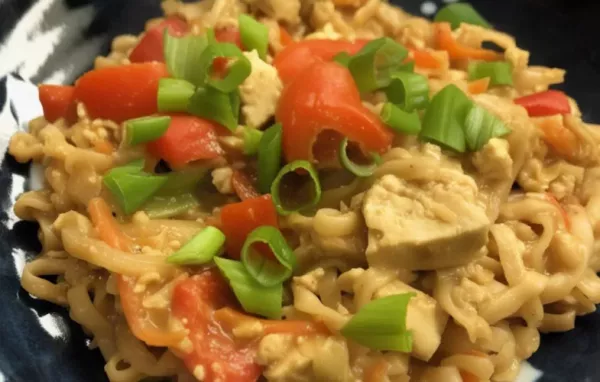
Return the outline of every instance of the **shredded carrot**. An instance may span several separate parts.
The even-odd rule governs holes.
[[[558,209],[563,219],[567,231],[571,231],[571,223],[570,218],[566,211],[556,198],[551,194],[546,192],[546,196],[551,203]]]
[[[438,69],[442,67],[442,64],[434,55],[427,51],[410,48],[409,49],[412,57],[415,63],[415,67],[426,69]]]
[[[467,371],[461,370],[459,371],[463,382],[480,382],[480,380],[477,376]]]
[[[451,27],[449,23],[435,23],[435,32],[438,48],[442,49],[447,51],[451,59],[474,59],[488,61],[493,61],[501,59],[501,55],[496,52],[488,49],[476,48],[465,46],[456,41],[452,35]]]
[[[256,318],[242,313],[228,307],[226,307],[216,311],[214,315],[215,320],[226,330],[231,331],[235,328],[243,324],[260,323],[263,327],[263,335],[278,333],[284,333],[298,335],[331,334],[323,323],[297,320],[265,320]]]
[[[294,41],[292,37],[282,24],[280,24],[279,27],[280,37],[280,41],[281,45],[285,47],[293,43]]]
[[[112,154],[115,150],[115,148],[112,143],[107,140],[97,140],[94,144],[94,150],[99,153],[108,155]]]
[[[374,362],[365,370],[364,375],[364,382],[383,382],[386,376],[389,369],[389,363],[383,359],[379,359]]]
[[[543,133],[543,139],[550,147],[560,155],[568,158],[572,158],[578,150],[578,140],[575,134],[570,130],[565,127],[562,116],[554,116],[552,117],[535,119],[533,120],[537,127],[540,128]]]
[[[88,205],[88,210],[93,224],[102,240],[112,247],[127,252],[131,251],[131,247],[133,246],[133,240],[121,230],[118,223],[113,216],[110,208],[106,202],[101,198],[98,197],[91,200]]]
[[[474,95],[483,93],[487,91],[489,87],[490,79],[489,77],[485,77],[477,80],[472,81],[468,83],[468,92]]]

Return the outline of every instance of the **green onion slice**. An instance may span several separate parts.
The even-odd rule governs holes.
[[[188,106],[190,97],[195,93],[195,86],[191,83],[187,81],[173,78],[163,78],[159,80],[159,85],[157,98],[158,112],[182,112],[186,111]]]
[[[170,196],[153,196],[148,202],[144,204],[143,209],[151,219],[166,219],[181,215],[187,211],[200,205],[198,200],[191,192],[178,195],[169,197]]]
[[[257,50],[260,58],[265,60],[267,55],[269,40],[269,29],[264,25],[253,18],[245,14],[241,14],[238,20],[240,35],[242,44],[248,51]]]
[[[282,313],[283,287],[281,283],[271,287],[265,287],[258,283],[248,272],[241,262],[218,257],[214,257],[214,262],[228,281],[235,295],[245,311],[252,314],[255,314],[274,319],[280,318]]]
[[[129,120],[124,123],[125,131],[125,138],[124,140],[126,144],[131,146],[155,140],[161,137],[167,130],[171,121],[171,117],[167,116],[161,116],[159,117],[145,117]]]
[[[281,166],[282,144],[282,124],[276,124],[266,129],[259,144],[258,155],[258,187],[260,192],[264,194],[269,193],[274,180],[276,178]]]
[[[166,261],[173,264],[184,265],[201,265],[210,262],[214,257],[218,255],[225,243],[226,238],[225,234],[215,227],[208,226],[195,236],[178,250],[167,258]]]
[[[252,69],[250,61],[244,56],[242,51],[235,45],[230,43],[211,43],[206,48],[201,56],[198,70],[203,73],[206,84],[222,92],[227,93],[231,92],[237,89],[251,73]],[[221,57],[228,59],[227,72],[223,78],[214,77],[211,73],[213,70],[213,66],[215,59]]]
[[[134,160],[122,166],[113,168],[109,172],[113,174],[113,176],[117,175],[126,174],[138,174],[143,172],[145,164],[145,160],[143,158],[141,159]]]
[[[166,196],[170,197],[181,194],[195,191],[200,182],[203,180],[208,171],[208,169],[204,167],[189,167],[178,171],[174,171],[162,176],[168,178],[164,185],[156,194],[158,196]]]
[[[240,98],[238,92],[224,93],[212,87],[207,86],[197,88],[195,93],[190,99],[188,110],[189,113],[218,123],[233,131],[237,128],[239,115]]]
[[[112,194],[115,200],[126,214],[130,214],[136,211],[160,189],[167,181],[167,177],[150,175],[140,172],[141,173],[126,172],[122,169],[116,168],[106,174],[103,179],[104,184]]]
[[[454,3],[446,6],[438,11],[434,19],[435,22],[449,22],[453,30],[459,27],[461,23],[465,23],[474,25],[478,25],[490,29],[491,27],[488,21],[483,18],[469,3]]]
[[[495,86],[506,85],[513,86],[512,67],[508,62],[474,62],[469,64],[468,70],[469,80],[476,80],[487,77],[490,77],[490,86]]]
[[[257,228],[248,235],[241,252],[241,260],[249,274],[260,284],[266,287],[271,287],[282,283],[290,277],[296,264],[296,258],[292,250],[281,233],[277,228],[270,226],[262,226]],[[262,253],[253,248],[253,244],[262,243],[266,244],[274,255],[276,259],[270,259]]]
[[[255,128],[248,127],[244,127],[242,133],[244,144],[243,153],[246,155],[253,155],[258,153],[261,141],[264,134],[262,131]]]
[[[410,60],[410,61],[402,63],[398,68],[398,72],[414,72],[415,68],[415,62],[414,60]]]
[[[297,160],[288,164],[281,169],[274,180],[271,186],[271,193],[273,201],[278,212],[281,216],[286,216],[296,212],[306,211],[316,206],[320,201],[322,191],[317,171],[310,162],[303,160]],[[308,173],[310,180],[310,188],[298,187],[294,185],[284,188],[282,182],[284,178],[291,177],[297,178],[300,177],[306,177],[298,174],[297,170],[303,170],[302,172]],[[289,201],[284,201],[282,197],[281,192],[294,194]],[[305,198],[304,202],[297,201]],[[310,197],[306,198],[307,194]]]
[[[406,294],[392,295],[374,300],[363,306],[340,331],[343,336],[352,340],[359,344],[374,350],[389,351],[397,351],[407,353],[412,351],[412,333],[406,329],[406,319],[409,300],[415,296],[415,292]]]
[[[478,105],[473,105],[466,117],[465,126],[465,135],[467,147],[472,151],[479,151],[490,139],[503,136],[510,133],[511,131],[504,123],[491,113]]]
[[[409,135],[418,135],[421,130],[421,120],[417,111],[407,112],[403,110],[399,107],[389,102],[383,105],[380,115],[382,121],[389,127],[396,132]]]
[[[344,168],[350,172],[358,177],[368,177],[372,175],[377,167],[381,162],[381,157],[376,153],[371,153],[372,163],[367,165],[358,164],[352,161],[348,156],[347,150],[349,141],[347,137],[341,141],[340,146],[339,155],[339,159]]]
[[[399,106],[407,112],[423,109],[428,105],[429,99],[429,87],[427,78],[417,73],[405,72],[400,71],[393,74],[391,78],[391,83],[384,90],[389,101]]]
[[[352,56],[349,62],[348,67],[352,74],[359,89],[362,93],[369,92],[385,87],[392,81],[392,74],[396,72],[403,61],[407,57],[408,53],[407,49],[402,45],[387,37],[383,37],[369,42],[356,54]]]
[[[334,57],[334,61],[347,68],[348,68],[350,62],[352,58],[352,57],[349,53],[345,52],[340,52]]]
[[[464,125],[466,117],[473,103],[459,88],[452,84],[447,86],[435,95],[432,99],[425,113],[422,123],[422,129],[420,135],[421,140],[432,142],[444,148],[448,148],[461,153],[465,152],[466,146],[465,140]]]
[[[168,28],[165,28],[164,37],[164,55],[167,68],[172,77],[185,80],[190,82],[194,85],[199,86],[203,84],[204,80],[204,73],[198,70],[198,66],[201,61],[201,57],[205,49],[208,45],[208,38],[204,35],[189,35],[182,37],[177,37],[171,36],[168,32]]]

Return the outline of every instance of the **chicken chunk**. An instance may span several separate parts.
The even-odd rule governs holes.
[[[497,138],[493,138],[485,145],[481,151],[475,153],[473,157],[473,163],[481,175],[491,180],[496,180],[513,179],[512,174],[513,162],[508,150],[509,150],[509,146],[506,140]]]
[[[276,107],[283,87],[276,68],[260,59],[256,50],[243,54],[250,60],[252,67],[252,71],[249,77],[240,85],[240,95],[243,103],[242,112],[248,125],[254,127],[258,127],[262,125],[275,114]]]
[[[490,223],[484,206],[477,202],[477,187],[470,177],[455,169],[451,177],[438,180],[430,180],[426,182],[408,181],[399,178],[394,175],[386,175],[377,181],[366,194],[363,206],[363,212],[368,230],[368,244],[366,253],[370,266],[376,266],[422,270],[428,270],[465,265],[481,255],[480,248],[486,245]]]
[[[424,293],[400,281],[393,281],[378,290],[374,295],[375,298],[379,298],[399,294],[409,293],[411,292],[417,295],[410,300],[408,307],[406,324],[407,328],[412,331],[413,341],[412,355],[420,360],[427,361],[431,358],[441,343],[441,339],[448,320],[448,315],[437,303],[435,299]]]

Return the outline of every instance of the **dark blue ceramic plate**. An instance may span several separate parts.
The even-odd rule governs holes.
[[[160,15],[159,0],[2,0],[0,4],[0,158],[0,318],[0,381],[38,382],[45,381],[106,381],[100,352],[87,350],[87,339],[79,327],[69,320],[68,312],[51,304],[34,299],[19,288],[19,276],[26,260],[34,256],[39,249],[35,224],[18,221],[11,210],[17,196],[29,187],[28,166],[18,164],[5,153],[9,138],[26,121],[41,114],[36,88],[30,83],[49,82],[69,83],[91,66],[94,56],[108,52],[111,38],[122,33],[137,33],[143,28],[145,20]],[[472,0],[473,5],[499,29],[516,36],[520,46],[532,51],[532,63],[564,68],[568,71],[567,82],[562,88],[578,100],[586,121],[600,123],[600,49],[597,18],[600,13],[600,2],[593,0]],[[533,367],[521,381],[600,381],[600,313],[577,319],[577,328],[568,333],[543,336],[541,348],[529,362]],[[429,16],[439,7],[452,1],[393,0],[413,13]]]

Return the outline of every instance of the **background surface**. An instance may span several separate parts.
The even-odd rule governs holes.
[[[113,36],[125,33],[139,34],[147,19],[160,15],[159,0],[0,0],[0,174],[0,336],[0,382],[76,381],[105,382],[100,353],[86,350],[88,341],[78,326],[69,320],[68,312],[51,304],[33,299],[19,288],[18,278],[26,259],[33,257],[39,248],[36,224],[18,221],[11,210],[15,198],[29,186],[28,166],[19,164],[4,154],[9,137],[17,130],[19,125],[40,114],[36,89],[29,82],[71,83],[75,78],[90,67],[94,56],[107,53]],[[530,51],[532,64],[559,67],[568,71],[566,84],[560,87],[578,100],[586,121],[600,123],[600,49],[598,29],[599,1],[557,0],[472,0],[472,4],[499,29],[516,36],[519,46]],[[578,318],[576,330],[563,334],[543,336],[541,349],[529,362],[544,373],[539,381],[600,381],[600,313]],[[412,13],[428,16],[449,1],[393,0]]]

